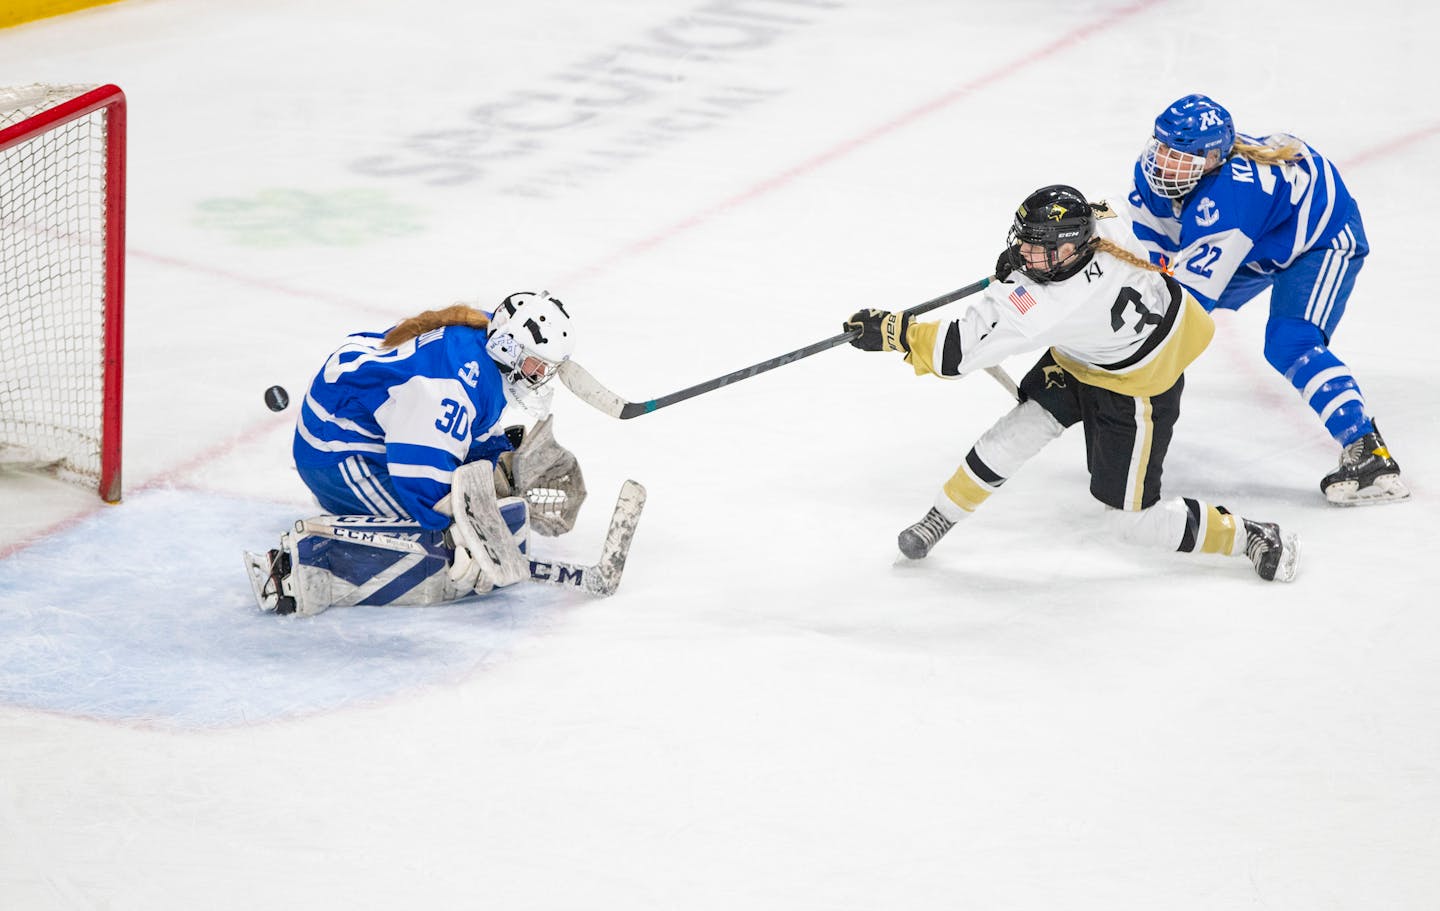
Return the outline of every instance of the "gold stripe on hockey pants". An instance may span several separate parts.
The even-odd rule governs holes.
[[[1135,428],[1136,434],[1131,463],[1130,488],[1127,493],[1128,508],[1134,512],[1143,508],[1143,499],[1154,432],[1151,401],[1148,397],[1136,397]]]

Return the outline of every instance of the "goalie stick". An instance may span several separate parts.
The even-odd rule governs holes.
[[[529,572],[531,581],[577,589],[598,597],[609,597],[618,589],[636,528],[646,501],[647,491],[638,481],[626,480],[622,485],[598,560],[594,564],[585,565],[556,560],[543,560],[529,557]],[[298,519],[295,531],[332,539],[353,541],[381,549],[425,555],[430,553],[420,542],[392,536],[338,531],[333,524]]]
[[[584,368],[572,360],[565,361],[559,368],[559,376],[566,387],[581,400],[611,417],[628,419],[651,412],[847,343],[859,336],[859,330],[851,330],[787,353],[693,386],[653,399],[639,402],[627,401],[606,387]],[[976,282],[903,311],[912,315],[918,315],[979,292],[992,283],[994,277],[986,277]],[[984,368],[1013,395],[1018,395],[1014,382],[998,367]]]

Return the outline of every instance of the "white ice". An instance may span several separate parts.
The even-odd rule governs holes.
[[[1434,222],[1440,207],[1433,6],[1407,0],[1343,3],[906,0],[538,0],[527,3],[131,0],[0,31],[0,84],[115,82],[129,94],[130,132],[125,502],[116,508],[47,478],[0,479],[0,909],[502,908],[507,909],[1433,909],[1440,906],[1440,631],[1437,609]],[[261,391],[278,382],[297,395],[338,338],[435,305],[545,287],[568,302],[583,333],[577,360],[626,397],[651,398],[832,335],[856,307],[913,305],[988,274],[1016,203],[1035,187],[1063,180],[1099,197],[1121,189],[1159,107],[1191,90],[1215,95],[1248,131],[1293,130],[1335,159],[1362,205],[1373,249],[1334,345],[1354,369],[1415,494],[1405,505],[1339,511],[1317,493],[1336,448],[1259,351],[1265,302],[1219,317],[1218,339],[1191,371],[1165,487],[1281,523],[1303,537],[1301,577],[1292,587],[1260,582],[1244,562],[1116,549],[1102,536],[1077,435],[1051,446],[921,564],[899,561],[894,535],[918,516],[1007,398],[986,376],[951,384],[915,376],[897,359],[842,348],[624,423],[561,398],[556,435],[580,455],[593,496],[576,533],[548,544],[557,558],[590,559],[621,480],[639,478],[651,494],[620,593],[603,602],[537,585],[462,608],[333,611],[308,621],[259,615],[238,561],[313,508],[288,463],[291,420],[264,410]]]

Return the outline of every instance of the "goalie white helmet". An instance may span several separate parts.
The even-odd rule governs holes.
[[[551,390],[541,390],[555,374],[561,364],[570,358],[574,349],[573,326],[563,303],[543,292],[518,292],[507,296],[497,307],[491,319],[486,352],[500,366],[507,383],[507,391],[513,395],[517,403],[533,410]]]

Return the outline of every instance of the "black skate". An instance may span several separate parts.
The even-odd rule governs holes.
[[[1345,447],[1342,451],[1337,470],[1327,475],[1320,483],[1321,490],[1332,504],[1340,506],[1372,505],[1409,498],[1409,491],[1400,478],[1400,467],[1391,457],[1377,426],[1368,434]]]
[[[902,531],[898,537],[899,548],[904,556],[912,560],[924,559],[933,547],[955,524],[936,509],[932,507],[922,519]]]
[[[272,549],[264,556],[245,551],[244,558],[255,596],[261,610],[283,615],[294,614],[297,608],[296,598],[287,593],[287,583],[291,570],[290,554],[282,550]]]
[[[1242,519],[1246,536],[1245,551],[1259,576],[1268,581],[1293,581],[1298,571],[1299,545],[1297,535],[1283,534],[1277,524]]]

